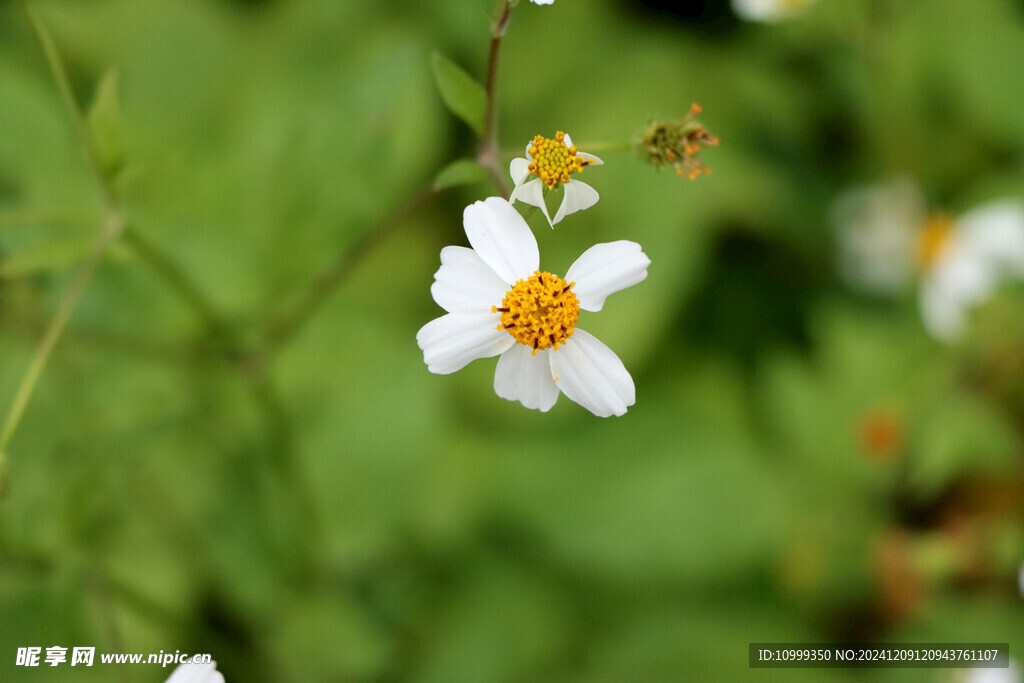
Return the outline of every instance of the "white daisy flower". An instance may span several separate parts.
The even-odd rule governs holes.
[[[1000,284],[1008,280],[1024,280],[1024,206],[1012,201],[1000,201],[981,206],[957,218],[939,215],[929,217],[925,201],[916,185],[905,177],[881,185],[855,190],[844,195],[836,203],[833,216],[837,229],[841,275],[850,285],[875,294],[898,296],[916,282],[923,321],[930,334],[941,341],[953,341],[965,331],[970,309],[986,301]]]
[[[741,18],[751,21],[774,22],[790,17],[801,12],[811,4],[814,0],[732,0],[732,7],[735,14]]]
[[[178,666],[167,680],[166,683],[226,683],[222,674],[216,670],[216,662],[212,662],[207,664],[186,663]]]
[[[430,372],[449,375],[476,359],[499,355],[493,386],[498,396],[546,413],[555,403],[560,391],[598,416],[622,415],[635,401],[635,383],[619,358],[603,343],[576,326],[579,310],[600,311],[608,295],[645,280],[650,261],[635,242],[625,241],[597,244],[586,251],[570,266],[564,279],[539,269],[539,245],[526,222],[509,202],[495,196],[468,206],[464,212],[464,227],[472,249],[452,245],[441,250],[441,265],[431,289],[433,299],[449,313],[422,326],[416,337]]]
[[[926,225],[922,233],[920,255],[924,274],[919,294],[920,304],[925,325],[933,336],[944,341],[953,341],[965,331],[970,309],[990,298],[997,287],[1006,280],[1024,280],[1024,206],[1014,202],[1003,201],[984,205],[969,212],[955,220],[936,220]]]
[[[552,228],[567,215],[593,206],[599,199],[598,193],[588,185],[572,178],[572,174],[581,172],[587,165],[602,165],[603,161],[592,155],[578,151],[568,134],[558,131],[554,139],[548,139],[538,135],[526,146],[526,158],[515,158],[510,164],[510,174],[515,186],[508,202],[519,201],[540,208]],[[558,185],[564,186],[564,198],[552,220],[545,202],[545,189],[552,189]]]

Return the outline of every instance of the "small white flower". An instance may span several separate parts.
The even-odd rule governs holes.
[[[603,161],[592,155],[578,151],[568,134],[558,131],[554,139],[548,139],[538,135],[526,146],[526,157],[513,159],[510,165],[510,174],[515,186],[508,202],[520,201],[539,208],[552,227],[567,215],[593,206],[599,199],[598,193],[588,185],[571,177],[575,173],[581,172],[587,165],[602,165]],[[564,187],[564,196],[553,220],[550,216],[544,199],[545,189],[552,189],[560,184]]]
[[[541,5],[549,5],[553,4],[554,0],[531,0],[534,4]]]
[[[919,294],[922,313],[926,327],[937,338],[944,341],[953,341],[965,331],[970,309],[987,300],[1003,281],[1024,279],[1024,206],[1006,201],[988,204],[970,211],[954,221],[934,222],[925,227],[922,240],[925,272]]]
[[[775,22],[790,17],[804,11],[814,0],[731,0],[734,13],[741,18],[752,21],[769,22]]]
[[[983,205],[957,218],[938,215],[929,218],[924,199],[913,181],[903,178],[888,183],[847,193],[836,202],[833,218],[837,228],[841,274],[849,284],[871,293],[896,296],[918,281],[918,295],[923,321],[930,334],[941,341],[953,341],[965,332],[970,309],[986,301],[1000,284],[1008,280],[1024,280],[1024,206],[1012,201],[1001,201]]]
[[[216,670],[216,662],[212,662],[208,664],[185,663],[178,666],[167,680],[166,683],[226,683],[222,674]]]
[[[559,391],[600,417],[623,414],[635,401],[635,386],[621,360],[603,343],[576,326],[579,310],[600,311],[607,296],[645,280],[650,262],[637,243],[626,241],[598,244],[587,250],[570,266],[564,279],[539,270],[539,246],[527,223],[509,202],[495,196],[465,207],[464,227],[472,249],[452,245],[441,250],[441,265],[431,289],[433,299],[449,313],[422,326],[416,337],[430,372],[449,375],[477,359],[499,355],[494,382],[495,392],[501,397],[546,413],[555,404]]]

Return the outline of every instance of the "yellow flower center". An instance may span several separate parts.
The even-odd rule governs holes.
[[[535,271],[534,275],[516,282],[503,298],[502,307],[492,307],[492,312],[501,312],[499,329],[507,330],[518,343],[531,347],[535,355],[538,350],[550,348],[556,349],[573,335],[580,308],[575,294],[571,288],[575,283],[567,283],[559,277],[547,272]]]
[[[950,244],[953,233],[953,218],[946,216],[936,216],[927,222],[922,229],[919,237],[917,254],[919,267],[925,271],[929,270],[946,250]]]
[[[532,159],[528,167],[529,173],[538,177],[551,189],[558,183],[567,183],[574,172],[581,172],[584,167],[596,160],[578,156],[577,146],[567,146],[564,141],[565,133],[559,130],[554,139],[548,139],[538,135],[534,138],[528,151]]]

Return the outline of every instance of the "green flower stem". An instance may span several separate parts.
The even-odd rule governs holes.
[[[480,138],[477,153],[477,161],[487,170],[500,193],[507,199],[510,193],[500,161],[497,143],[497,73],[502,39],[509,21],[513,4],[507,0],[502,0],[497,18],[492,27],[486,93],[485,126],[484,131]]]
[[[50,70],[68,110],[92,175],[103,201],[106,214],[120,213],[113,188],[93,145],[83,112],[73,93],[61,56],[50,34],[34,14],[26,0],[22,0],[23,9],[45,54]],[[130,228],[123,221],[119,221],[125,242],[176,292],[193,307],[210,328],[216,328],[218,317],[210,304],[177,266],[150,243],[144,240],[136,230]]]
[[[277,464],[295,490],[299,500],[313,501],[308,489],[308,481],[295,454],[288,416],[281,406],[265,365],[252,362],[260,356],[243,348],[237,330],[225,322],[202,292],[170,258],[129,225],[118,204],[113,187],[97,155],[83,112],[74,95],[61,57],[52,38],[26,2],[22,0],[22,7],[43,50],[53,78],[68,109],[91,174],[101,196],[103,209],[99,229],[88,256],[61,300],[45,331],[18,389],[0,431],[0,494],[3,489],[7,448],[27,407],[51,354],[66,328],[73,312],[110,246],[120,239],[186,303],[193,308],[213,336],[213,351],[218,360],[225,361],[246,380],[255,401],[267,418],[269,437],[278,460]],[[338,273],[327,273],[327,290],[342,280],[350,265],[368,248],[391,229],[392,222],[385,221],[350,259],[343,259]],[[288,317],[285,331],[297,329],[316,309],[329,292],[315,289],[293,317]],[[310,527],[317,529],[315,510],[310,503],[299,511]],[[23,223],[26,218],[53,218],[52,216],[7,214],[6,219],[12,224]],[[413,201],[406,211],[417,209],[420,201]],[[419,195],[421,201],[434,195],[432,191]]]
[[[126,219],[118,206],[113,188],[93,145],[83,111],[75,97],[62,59],[55,43],[46,28],[38,19],[27,2],[22,0],[21,6],[43,51],[52,77],[68,110],[91,175],[102,199],[103,210],[99,229],[89,254],[59,304],[39,343],[7,413],[0,431],[0,491],[2,491],[7,449],[52,352],[61,337],[76,306],[110,246],[122,237],[146,263],[188,303],[195,309],[209,328],[226,337],[225,328],[209,303],[174,264],[133,230],[129,230]],[[28,222],[57,222],[65,216],[47,212],[14,212],[0,216],[0,227]]]
[[[585,150],[589,153],[592,152],[597,153],[630,151],[637,146],[636,142],[623,141],[613,142],[589,142],[581,144],[574,140],[573,142],[577,145],[578,149]]]
[[[170,626],[180,632],[187,626],[182,616],[168,609],[158,601],[154,600],[127,583],[112,576],[102,568],[90,566],[82,569],[80,581],[92,599],[96,610],[101,616],[112,650],[116,647],[120,649],[122,640],[119,626],[113,609],[115,604],[127,607],[139,618],[159,627]],[[190,557],[187,553],[183,553],[185,557]]]
[[[62,333],[62,339],[74,346],[132,357],[153,362],[178,365],[209,360],[201,355],[198,350],[186,340],[165,341],[129,336],[119,332],[113,333],[101,330],[77,329],[70,323]],[[45,333],[50,321],[35,314],[35,310],[13,310],[6,308],[0,310],[0,325],[4,330],[27,340],[37,341]]]
[[[111,243],[116,240],[124,229],[124,218],[118,212],[111,212],[107,216],[88,257],[81,267],[71,285],[65,293],[38,346],[7,413],[0,435],[0,487],[2,487],[7,447],[16,430],[45,366],[71,315]]]
[[[127,226],[123,234],[123,242],[157,275],[178,295],[180,299],[192,308],[209,331],[227,341],[231,341],[235,336],[207,298],[172,260],[131,226]]]
[[[2,491],[6,462],[6,450],[16,430],[43,371],[73,311],[110,245],[119,238],[125,227],[124,217],[114,204],[112,188],[102,172],[102,167],[89,141],[84,116],[75,98],[64,66],[55,44],[46,29],[38,20],[27,3],[23,0],[22,7],[42,48],[52,76],[69,111],[88,164],[103,199],[104,212],[100,228],[89,255],[61,300],[36,350],[32,360],[20,384],[0,430],[0,491]]]
[[[356,245],[339,256],[335,263],[313,280],[293,305],[285,308],[265,326],[260,344],[252,359],[257,365],[289,341],[316,313],[342,283],[357,263],[410,215],[424,206],[438,194],[429,185],[407,201],[404,205],[366,232]],[[500,193],[507,199],[510,193],[501,164],[497,140],[497,75],[501,44],[516,0],[500,0],[497,16],[492,27],[486,93],[485,128],[479,140],[477,160],[488,172]]]
[[[122,232],[121,241],[197,314],[209,332],[228,338],[228,328],[206,296],[200,291],[170,257],[145,238],[134,226],[127,224]],[[12,227],[57,225],[78,226],[88,226],[96,220],[95,213],[80,211],[44,210],[16,210],[0,214],[0,229]],[[135,345],[121,344],[122,347]]]
[[[68,110],[91,172],[107,211],[115,210],[114,193],[100,161],[92,144],[84,114],[76,99],[59,52],[50,34],[31,9],[27,0],[22,0],[21,6],[43,51],[52,76]]]
[[[0,230],[10,228],[24,227],[61,226],[75,226],[90,225],[95,222],[95,214],[91,212],[36,209],[27,209],[25,210],[16,210],[0,213]]]
[[[260,355],[270,355],[290,341],[318,311],[344,281],[359,261],[405,221],[411,215],[425,206],[437,196],[438,192],[429,183],[395,211],[385,217],[366,232],[354,246],[340,254],[336,261],[311,282],[293,305],[286,307],[269,321],[261,336],[262,341],[259,348]]]

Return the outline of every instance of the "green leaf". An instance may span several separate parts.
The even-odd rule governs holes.
[[[111,69],[100,80],[87,114],[87,121],[91,136],[91,141],[105,173],[111,174],[117,171],[121,166],[123,158],[123,142],[119,76],[117,69]]]
[[[443,100],[450,111],[460,118],[479,134],[483,134],[485,123],[486,93],[484,87],[464,70],[439,52],[434,52],[432,62],[436,83]]]
[[[476,161],[469,159],[459,159],[449,164],[437,174],[433,182],[433,189],[441,190],[462,185],[470,184],[484,180],[488,172]]]

